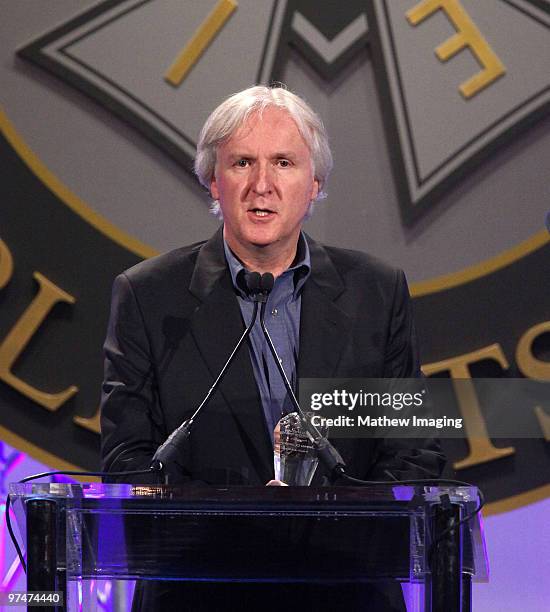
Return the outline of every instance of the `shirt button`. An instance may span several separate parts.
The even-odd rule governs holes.
[[[274,308],[271,313],[273,316],[277,316],[278,314],[278,309],[276,308]]]

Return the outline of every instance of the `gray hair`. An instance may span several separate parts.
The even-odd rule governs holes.
[[[319,184],[318,200],[326,197],[325,187],[333,162],[326,131],[321,119],[305,101],[280,84],[272,87],[262,86],[255,86],[232,95],[219,105],[209,116],[200,132],[194,166],[195,173],[203,186],[209,190],[215,171],[217,147],[232,136],[246,121],[250,115],[256,112],[262,113],[266,107],[277,107],[285,110],[295,122],[301,135],[309,148],[313,163],[314,175]],[[220,211],[219,202],[214,202],[211,211],[219,217]]]

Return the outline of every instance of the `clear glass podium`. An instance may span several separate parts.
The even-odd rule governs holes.
[[[66,610],[78,610],[83,584],[102,579],[131,580],[228,581],[330,583],[392,581],[408,584],[415,596],[409,598],[409,610],[465,611],[471,610],[471,581],[488,581],[488,567],[480,515],[476,515],[457,529],[452,526],[477,508],[478,499],[476,487],[413,487],[409,486],[353,487],[250,487],[208,488],[107,484],[26,484],[11,484],[9,493],[28,560],[28,591],[63,591]]]

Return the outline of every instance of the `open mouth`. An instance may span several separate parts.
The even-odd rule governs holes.
[[[274,214],[274,212],[268,209],[263,209],[255,208],[248,211],[253,214],[255,216],[260,218],[265,217],[269,217],[269,216]]]

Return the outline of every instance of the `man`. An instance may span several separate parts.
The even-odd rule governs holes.
[[[322,122],[303,100],[283,88],[253,87],[228,98],[209,117],[200,135],[195,166],[200,182],[209,189],[223,218],[223,227],[207,243],[198,243],[141,263],[115,279],[110,325],[105,346],[106,363],[102,412],[103,466],[108,471],[147,469],[159,444],[197,408],[249,320],[253,308],[245,287],[248,272],[270,272],[277,278],[268,302],[268,325],[288,377],[295,383],[299,377],[415,377],[420,374],[410,302],[404,275],[365,254],[320,246],[300,231],[314,201],[321,197],[333,162]],[[196,420],[189,443],[171,476],[179,481],[195,483],[261,485],[273,480],[273,428],[290,405],[280,378],[257,323],[247,347],[243,347],[209,405]],[[337,445],[351,476],[371,479],[436,477],[443,461],[433,441],[414,446],[410,441],[338,440]],[[322,470],[317,470],[316,483],[322,482]]]

